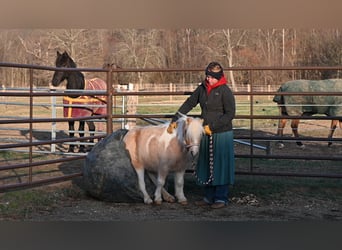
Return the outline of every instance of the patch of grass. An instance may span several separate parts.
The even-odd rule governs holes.
[[[311,199],[311,198],[324,200],[341,201],[342,203],[342,180],[338,179],[310,178],[281,177],[245,176],[237,176],[236,181],[232,190],[232,195],[237,197],[248,194],[253,194],[265,201],[270,201],[288,199],[296,200],[296,198],[307,199]]]
[[[11,160],[9,161],[18,160],[25,160],[29,158],[29,154],[27,153],[18,152],[12,151],[0,151],[0,160],[7,160],[5,161]],[[34,154],[33,153],[32,158],[36,159],[34,158],[45,159],[50,157],[48,155]]]
[[[43,191],[31,190],[25,190],[23,191],[17,191],[4,193],[1,198],[0,206],[0,210],[2,219],[23,219],[28,217],[30,213],[36,210],[43,209],[50,206],[54,201],[50,194]]]
[[[29,219],[32,213],[41,213],[51,211],[55,207],[57,203],[70,197],[81,197],[78,191],[77,191],[72,188],[55,188],[44,187],[42,188],[38,188],[26,190],[22,190],[9,192],[4,193],[0,195],[0,220],[22,220]]]
[[[306,160],[284,159],[253,159],[253,172],[272,172],[283,173],[310,174],[341,174],[342,167],[342,163],[338,161],[316,160]],[[242,158],[236,158],[236,171],[251,171],[250,164],[250,159]]]
[[[27,159],[29,156],[29,154],[25,153],[19,153],[11,151],[0,151],[0,159],[8,160],[19,159]]]

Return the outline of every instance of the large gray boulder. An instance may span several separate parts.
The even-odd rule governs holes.
[[[143,202],[143,198],[138,186],[138,182],[136,173],[131,164],[129,154],[124,145],[122,139],[127,132],[125,129],[120,129],[105,138],[95,145],[86,157],[83,169],[83,187],[89,195],[101,200],[116,202]],[[154,192],[155,187],[145,173],[146,190],[151,194]]]

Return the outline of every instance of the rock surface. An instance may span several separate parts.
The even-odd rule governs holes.
[[[131,164],[129,154],[125,147],[124,143],[122,139],[129,130],[121,129],[114,132],[99,142],[93,148],[87,155],[83,169],[83,187],[88,194],[100,200],[116,202],[143,202],[143,198],[138,186],[138,182],[136,172]],[[146,188],[150,195],[154,192],[154,186],[147,176],[145,175]]]

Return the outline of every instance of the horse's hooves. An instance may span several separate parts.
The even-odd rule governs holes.
[[[305,149],[305,145],[303,143],[302,145],[298,145],[299,148],[301,149]]]
[[[277,147],[278,145],[278,149],[283,149],[285,147],[283,143],[278,143]]]
[[[330,141],[328,144],[328,147],[331,147],[332,145],[332,143]]]
[[[84,148],[80,148],[79,151],[79,153],[86,153],[88,151]]]

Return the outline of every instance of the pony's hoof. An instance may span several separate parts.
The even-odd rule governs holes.
[[[164,197],[163,197],[166,202],[170,203],[174,203],[176,200],[171,194],[170,196]]]
[[[159,206],[160,205],[162,204],[162,201],[158,200],[159,201],[154,201],[154,204]]]
[[[148,199],[144,199],[144,203],[148,205],[152,204],[153,202],[151,198],[146,198]]]
[[[299,148],[303,150],[305,149],[305,145],[303,143],[302,145],[298,145]]]
[[[278,143],[278,145],[277,143],[278,149],[282,149],[286,146],[282,143]]]
[[[188,204],[187,200],[182,200],[184,201],[179,201],[178,203],[184,206],[187,205],[188,205]]]

